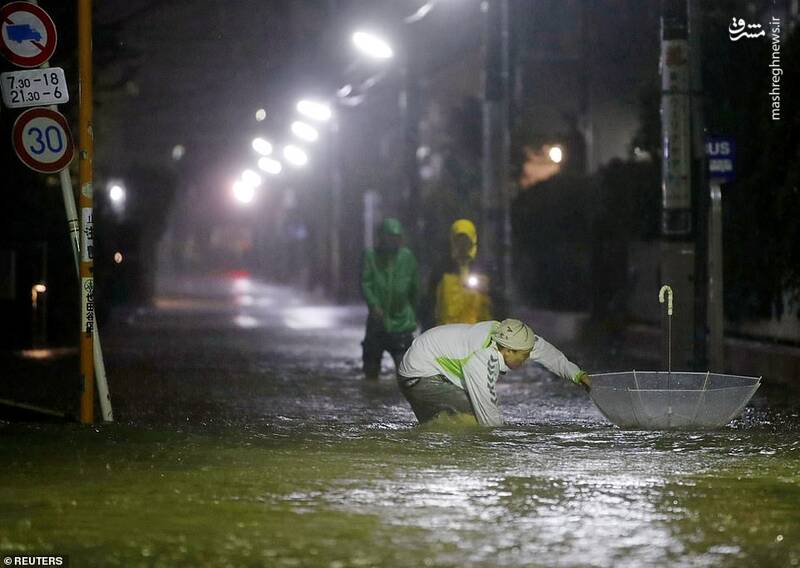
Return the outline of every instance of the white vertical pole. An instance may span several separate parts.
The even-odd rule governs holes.
[[[721,191],[719,182],[711,181],[711,213],[709,217],[709,279],[708,294],[709,310],[708,314],[710,334],[710,368],[717,372],[724,372],[724,313],[723,290],[723,252]]]

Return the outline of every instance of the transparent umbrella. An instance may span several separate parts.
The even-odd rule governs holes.
[[[627,429],[710,429],[724,426],[740,413],[760,385],[760,378],[711,373],[648,371],[632,371],[592,375],[591,398],[605,417],[617,426]]]
[[[668,300],[669,344],[668,371],[629,371],[591,375],[591,385],[590,396],[602,414],[613,423],[624,429],[710,429],[724,426],[740,413],[760,385],[760,377],[677,371],[671,371],[671,343],[672,291],[669,286],[663,286],[659,294],[659,299],[663,304],[665,293]]]

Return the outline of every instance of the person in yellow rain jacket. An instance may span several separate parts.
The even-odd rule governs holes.
[[[450,230],[451,266],[442,273],[436,284],[435,297],[435,325],[459,323],[475,323],[492,319],[492,301],[489,294],[489,278],[475,270],[475,260],[477,252],[477,233],[474,223],[467,219],[459,219],[453,223]]]

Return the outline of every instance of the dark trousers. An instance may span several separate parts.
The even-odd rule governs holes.
[[[365,338],[362,343],[362,349],[363,368],[366,378],[376,378],[380,372],[382,356],[384,351],[388,351],[394,360],[395,368],[398,369],[403,356],[410,346],[413,340],[412,332],[393,333],[385,330],[382,322],[375,318],[368,318],[366,328]]]
[[[423,423],[434,419],[443,414],[453,415],[466,414],[474,416],[474,411],[465,390],[454,385],[442,375],[438,375],[430,377],[414,378],[399,377],[400,390],[410,404],[419,422]]]

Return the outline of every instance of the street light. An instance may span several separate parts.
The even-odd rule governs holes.
[[[237,202],[243,205],[248,205],[255,199],[255,187],[241,180],[238,180],[234,182],[232,189],[233,195]]]
[[[247,169],[242,172],[241,177],[241,181],[246,185],[254,189],[261,185],[262,181],[262,177],[252,170]]]
[[[185,154],[185,148],[182,144],[178,144],[173,147],[171,155],[174,161],[178,161],[182,159]]]
[[[255,115],[256,121],[260,122],[266,119],[266,112],[264,108],[260,108],[256,111]]]
[[[125,189],[121,185],[117,184],[113,184],[109,189],[109,197],[112,202],[113,203],[118,206],[124,202],[126,195]]]
[[[123,182],[111,180],[108,185],[108,195],[111,208],[115,214],[120,216],[124,214],[126,205],[127,192]]]
[[[324,103],[307,99],[303,99],[298,102],[296,106],[298,112],[304,116],[313,120],[320,121],[327,121],[331,118],[332,114],[330,106]]]
[[[260,137],[258,137],[252,140],[252,147],[255,151],[264,156],[270,155],[273,149],[272,145],[266,140]]]
[[[298,167],[306,165],[308,161],[308,157],[305,151],[294,145],[286,145],[283,150],[283,154],[286,160],[291,164]]]
[[[364,31],[357,31],[352,36],[352,40],[355,46],[364,54],[372,58],[382,60],[388,59],[393,57],[393,51],[391,47],[386,41],[375,35]]]
[[[258,160],[258,167],[263,171],[269,174],[274,175],[279,174],[282,170],[282,166],[280,162],[274,159],[266,157],[263,157]]]
[[[291,124],[291,130],[297,137],[309,142],[313,142],[317,140],[319,136],[318,132],[315,128],[308,124],[300,121],[296,121]]]

